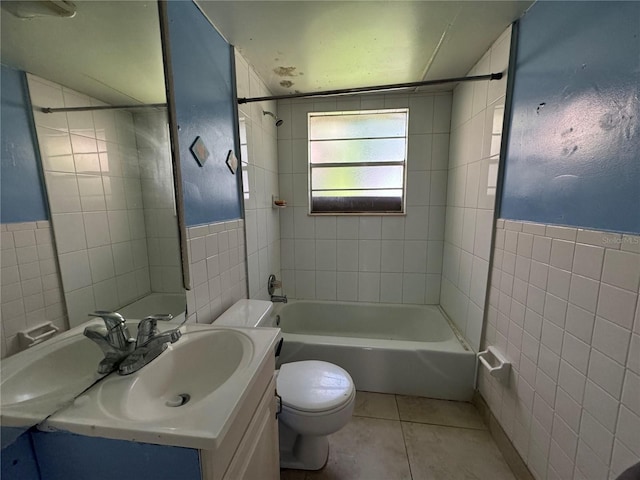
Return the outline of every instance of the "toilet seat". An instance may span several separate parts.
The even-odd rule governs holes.
[[[290,406],[284,404],[283,400],[281,407],[283,412],[295,415],[301,418],[311,418],[320,417],[325,419],[335,414],[340,414],[344,410],[351,408],[351,404],[355,397],[355,393],[344,403],[333,409],[315,412],[311,412],[294,408]]]
[[[326,362],[310,360],[285,364],[281,366],[277,379],[277,390],[280,395],[283,409],[306,416],[331,413],[342,409],[350,403],[355,395],[355,389],[351,378],[347,372],[339,366]]]

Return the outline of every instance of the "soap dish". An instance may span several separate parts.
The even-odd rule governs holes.
[[[21,348],[25,349],[39,344],[56,334],[60,330],[51,322],[47,322],[26,330],[18,332],[18,337]]]
[[[273,208],[286,208],[287,204],[287,201],[285,200],[280,199],[273,195],[272,198],[272,202]]]
[[[478,357],[481,363],[491,376],[495,377],[502,381],[506,381],[508,378],[511,364],[505,358],[495,347],[489,346],[486,350],[478,353]]]

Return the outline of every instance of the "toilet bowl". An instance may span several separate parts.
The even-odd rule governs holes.
[[[283,364],[277,373],[276,386],[277,393],[280,398],[279,429],[280,467],[304,470],[319,470],[327,463],[329,451],[328,435],[336,432],[345,426],[351,418],[355,403],[355,388],[349,373],[337,365],[326,362],[311,360]],[[272,302],[243,299],[237,302],[219,317],[214,323],[220,326],[249,327],[275,327],[275,320],[271,316]]]
[[[352,379],[344,369],[331,363],[319,361],[303,361],[283,364],[278,373],[276,387],[281,400],[281,411],[279,417],[280,441],[280,467],[305,470],[316,470],[322,468],[328,459],[329,447],[328,436],[344,427],[351,418],[355,403],[355,390]]]

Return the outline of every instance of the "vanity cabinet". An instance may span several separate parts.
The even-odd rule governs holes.
[[[40,477],[13,477],[17,480],[192,480],[201,480],[198,450],[187,448],[97,437],[92,437],[65,432],[47,432],[31,430],[31,440],[40,473]]]
[[[279,469],[278,426],[276,414],[275,377],[270,383],[261,401],[227,470],[224,475],[223,480],[266,480],[270,479],[277,480],[280,474]]]
[[[116,478],[123,480],[270,480],[278,480],[280,475],[279,464],[278,425],[276,417],[277,405],[275,393],[275,377],[271,365],[252,388],[240,407],[236,418],[216,451],[210,451],[78,435],[66,432],[45,432],[34,430],[26,432],[11,445],[2,450],[2,478],[9,480],[63,480],[87,478],[94,480],[109,480]],[[104,461],[106,455],[119,461]]]
[[[40,478],[34,450],[31,441],[29,432],[22,430],[22,434],[13,439],[5,445],[6,439],[12,436],[7,430],[11,430],[3,427],[1,432],[2,436],[2,449],[0,453],[0,477],[4,480],[39,480]]]
[[[114,480],[279,480],[279,454],[274,351],[281,337],[278,329],[221,329],[188,324],[182,341],[149,366],[130,377],[112,376],[88,390],[79,398],[22,435],[16,432],[14,446],[9,441],[3,450],[3,460],[9,459],[11,468],[3,468],[2,473],[9,480],[70,480],[75,479]],[[194,399],[180,411],[169,410],[162,394],[152,396],[148,394],[158,377],[166,387],[175,379],[177,391],[188,392],[190,388],[211,393]],[[153,412],[155,417],[137,418],[137,412]],[[139,399],[131,391],[145,394]],[[215,358],[210,355],[212,348],[217,352]],[[204,364],[211,365],[211,371],[205,369]],[[144,378],[148,383],[135,381]],[[184,377],[190,381],[180,383]]]
[[[220,446],[214,451],[200,450],[200,460],[203,480],[280,480],[278,422],[276,415],[278,406],[276,394],[275,357],[271,355],[263,365],[244,399],[239,406],[235,419],[221,441]]]

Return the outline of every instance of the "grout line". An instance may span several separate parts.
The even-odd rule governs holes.
[[[352,417],[359,418],[366,418],[380,420],[393,421],[398,422],[396,421],[401,421],[397,418],[395,418],[379,417],[370,415],[358,414],[352,414]]]
[[[419,425],[427,425],[443,427],[459,429],[471,431],[488,431],[488,428],[478,428],[461,426],[453,425],[449,425],[441,423],[422,422],[418,421],[401,420],[401,423],[411,423]]]
[[[411,466],[411,462],[408,454],[408,450],[406,438],[402,420],[400,418],[400,413],[398,404],[397,399],[397,395],[394,395],[394,399],[399,419],[398,421],[400,425],[403,442],[405,451],[405,455],[409,471],[410,477],[413,480],[413,474]]]
[[[397,398],[399,396],[396,394],[394,394],[394,400],[396,408],[396,411],[398,415],[398,421],[402,421],[401,415],[400,414],[400,410]]]
[[[485,431],[489,429],[483,423],[481,428],[456,425],[452,425],[444,423],[439,423],[426,421],[412,420],[405,420],[400,417],[399,407],[397,401],[397,397],[398,396],[394,395],[394,399],[396,404],[396,410],[398,414],[398,418],[390,418],[370,415],[360,414],[353,414],[352,417],[363,418],[367,418],[379,420],[385,420],[399,422],[411,423],[423,425],[429,425],[463,429],[466,430],[481,431]]]

